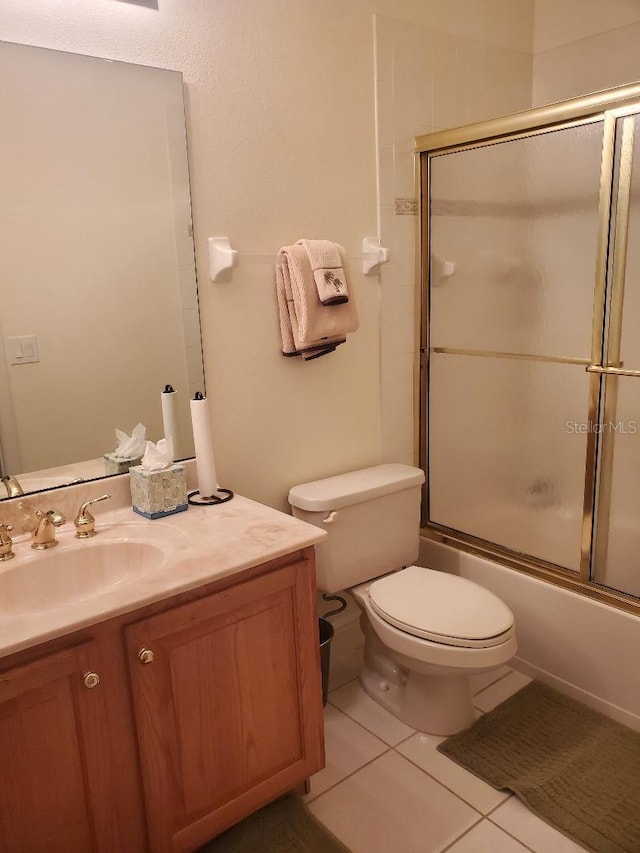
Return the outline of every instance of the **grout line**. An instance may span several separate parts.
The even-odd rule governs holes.
[[[485,686],[479,691],[473,695],[473,700],[480,696],[487,690],[495,686],[505,679],[511,676],[516,670],[512,670],[511,672],[505,674],[492,683]]]
[[[467,800],[459,793],[450,787],[441,780],[425,769],[410,757],[402,753],[398,753],[403,757],[423,772],[430,778],[478,813],[481,819],[487,816],[475,806]],[[473,776],[475,774],[469,774]],[[502,805],[503,803],[498,804]]]
[[[404,738],[391,748],[396,749],[401,745],[405,743],[412,738],[417,734],[424,734],[418,730],[413,731],[411,734]]]
[[[548,48],[543,51],[532,51],[531,56],[534,61],[539,57],[552,52],[565,49],[589,40],[598,38],[604,35],[608,35],[613,32],[629,28],[636,27],[640,24],[640,20],[637,19],[627,24],[623,24],[606,30],[597,32],[583,37]]]
[[[510,793],[506,800],[496,806],[485,815],[485,818],[491,822],[495,826],[500,829],[528,850],[532,851],[532,853],[540,853],[536,851],[519,838],[492,819],[492,817],[507,801],[515,796],[513,793]]]
[[[483,821],[483,817],[482,817],[469,827],[445,847],[441,849],[438,853],[445,853],[445,851],[449,850],[463,838],[467,835]]]
[[[391,751],[393,751],[393,747],[388,747],[387,749],[372,758],[353,770],[318,794],[304,801],[307,805],[315,801],[320,798],[343,782],[350,778],[360,771]]]
[[[514,840],[524,847],[524,848],[532,853],[540,853],[540,850],[536,851],[536,849],[531,847],[520,838],[516,836],[511,832],[495,822],[491,818],[487,817],[487,820]]]
[[[398,744],[403,742],[417,733],[417,730],[413,730],[406,737],[402,737],[400,741],[390,744],[378,733],[369,728],[359,720],[352,716],[349,712],[333,703],[329,697],[328,701],[332,704],[333,707],[342,713],[370,734],[386,745],[391,749],[395,748]],[[382,706],[378,706],[384,711],[389,714],[391,713]],[[406,726],[407,725],[401,722],[398,718],[394,717],[394,719]]]
[[[329,690],[329,694],[334,691],[339,689],[345,686],[355,679],[349,676],[344,682],[340,682],[335,684],[331,684]]]
[[[493,681],[487,684],[480,690],[474,693],[473,696],[474,698],[485,690],[495,685],[502,680],[511,674],[515,670],[511,670],[509,673],[505,673],[498,677]]]
[[[488,818],[496,812],[500,807],[506,803],[509,798],[514,795],[511,792],[508,797],[503,801],[490,810],[486,813],[485,817]]]

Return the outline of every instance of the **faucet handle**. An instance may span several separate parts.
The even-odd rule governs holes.
[[[59,527],[63,525],[66,521],[65,516],[61,512],[51,509],[46,514],[54,525],[55,527]]]
[[[9,534],[14,529],[13,525],[0,523],[0,561],[6,561],[12,559],[15,555],[12,549],[12,540]]]
[[[88,538],[96,535],[95,526],[95,519],[88,509],[90,505],[102,501],[112,498],[110,494],[105,494],[101,496],[87,501],[82,504],[74,521],[76,529],[76,538]]]

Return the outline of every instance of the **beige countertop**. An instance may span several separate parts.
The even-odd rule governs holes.
[[[319,542],[327,535],[324,531],[307,523],[238,495],[228,502],[214,507],[189,506],[187,511],[150,521],[134,513],[129,504],[128,474],[105,482],[92,484],[90,498],[109,490],[113,496],[110,509],[107,502],[93,506],[98,534],[89,540],[77,540],[72,520],[57,530],[58,546],[44,552],[31,549],[29,532],[14,537],[15,559],[0,564],[0,656],[4,656],[228,576]],[[124,569],[121,577],[117,570],[99,593],[83,590],[74,595],[72,569],[67,574],[64,554],[74,558],[81,588],[83,581],[82,558],[98,545],[105,553],[109,542],[128,542],[133,540],[155,546],[159,559],[151,568],[131,578]],[[56,507],[74,505],[86,499],[88,483],[40,496],[39,504],[43,501]],[[23,502],[16,504],[16,512],[29,515],[36,510]],[[62,587],[70,584],[70,596]],[[17,578],[16,572],[30,573]],[[74,518],[67,510],[67,519]]]

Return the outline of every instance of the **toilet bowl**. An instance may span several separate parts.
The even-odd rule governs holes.
[[[424,472],[411,466],[387,464],[292,487],[288,496],[294,515],[326,530],[329,535],[316,546],[317,588],[329,594],[349,589],[361,610],[361,625],[365,639],[362,683],[368,695],[410,726],[428,734],[451,735],[474,723],[470,676],[502,666],[517,652],[513,614],[497,596],[472,581],[432,569],[413,565],[419,551],[419,508]]]
[[[359,678],[366,692],[376,701],[412,728],[432,734],[450,735],[470,726],[475,720],[469,676],[498,668],[508,662],[517,650],[512,613],[500,599],[475,583],[459,577],[417,566],[410,566],[403,570],[354,587],[350,591],[361,610],[361,627],[365,638],[364,667]]]

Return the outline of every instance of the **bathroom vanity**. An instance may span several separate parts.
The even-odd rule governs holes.
[[[16,559],[0,565],[0,764],[0,849],[14,853],[62,850],[66,853],[191,851],[279,795],[294,788],[323,766],[322,706],[318,654],[313,544],[325,535],[320,530],[238,496],[224,507],[193,509],[160,522],[132,521],[130,507],[96,516],[98,535],[89,542],[77,542],[72,529],[59,532],[59,546],[46,553],[30,553],[28,537],[15,539]],[[11,572],[33,573],[37,586],[24,585],[21,600]],[[131,565],[150,565],[127,577],[127,542],[137,554]],[[74,565],[87,565],[74,592]],[[109,562],[116,545],[121,571]],[[153,569],[153,552],[144,549],[156,547],[158,567]],[[75,492],[82,499],[88,485]]]

